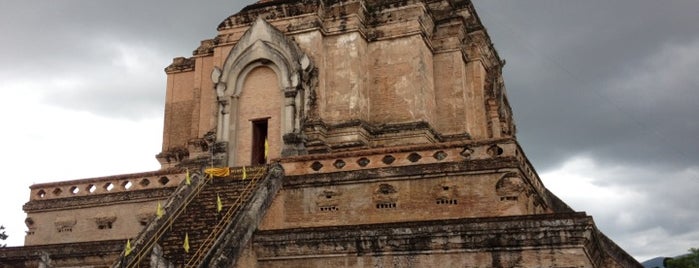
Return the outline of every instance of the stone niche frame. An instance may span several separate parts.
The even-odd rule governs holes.
[[[215,67],[212,73],[212,78],[216,90],[219,112],[217,122],[216,141],[226,148],[225,152],[220,152],[215,156],[217,161],[231,166],[235,161],[235,154],[228,152],[235,152],[237,148],[235,133],[238,123],[238,102],[245,79],[252,70],[258,67],[268,67],[276,73],[278,79],[279,87],[283,94],[283,103],[280,131],[283,143],[282,156],[289,156],[306,154],[305,139],[301,131],[302,118],[308,109],[309,100],[306,92],[311,90],[309,81],[314,67],[309,57],[291,40],[286,37],[283,33],[261,18],[258,18],[241,38],[226,58],[222,69]]]

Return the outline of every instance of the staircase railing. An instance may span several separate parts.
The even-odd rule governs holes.
[[[154,246],[160,239],[170,228],[176,219],[185,211],[187,206],[196,198],[203,189],[205,185],[212,180],[197,172],[192,174],[191,184],[195,187],[187,194],[185,194],[183,202],[179,206],[171,207],[179,196],[178,191],[175,192],[166,203],[165,208],[175,211],[165,213],[164,218],[157,219],[153,220],[145,230],[141,233],[141,237],[134,240],[133,249],[130,255],[126,257],[123,251],[121,257],[113,267],[115,268],[128,267],[138,267],[145,256],[149,254]],[[157,226],[154,233],[147,231],[152,226]],[[179,187],[187,187],[184,180]],[[140,242],[141,239],[148,239],[144,242]]]
[[[231,219],[247,201],[255,190],[260,179],[267,173],[267,167],[263,167],[256,170],[251,171],[255,173],[247,179],[251,180],[245,187],[242,192],[231,206],[227,209],[225,214],[221,218],[213,228],[207,237],[187,262],[184,267],[195,267],[205,258],[208,252],[213,246],[216,241],[220,236],[221,233],[225,230]]]

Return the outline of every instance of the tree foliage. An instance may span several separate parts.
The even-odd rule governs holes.
[[[667,259],[664,265],[668,268],[699,268],[699,249],[695,248],[691,248],[688,254],[674,258]]]
[[[5,232],[5,227],[1,225],[0,226],[0,240],[5,240],[9,237],[8,236]],[[0,247],[4,247],[7,245],[5,244],[0,244]]]

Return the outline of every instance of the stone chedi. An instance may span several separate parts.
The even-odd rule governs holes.
[[[503,64],[469,0],[301,0],[278,0],[257,2],[220,22],[216,38],[203,41],[190,58],[177,58],[168,66],[162,153],[156,154],[162,169],[152,172],[32,185],[30,201],[24,206],[28,230],[24,246],[0,250],[0,267],[394,267],[641,267],[638,263],[597,229],[591,217],[582,212],[576,212],[546,189],[515,139],[515,128],[502,77]]]

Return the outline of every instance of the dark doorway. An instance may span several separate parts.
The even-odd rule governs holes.
[[[255,120],[252,121],[252,144],[251,165],[261,165],[266,164],[267,160],[265,154],[265,143],[268,137],[268,118],[263,119]]]

